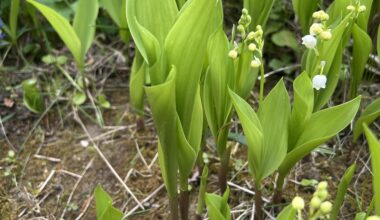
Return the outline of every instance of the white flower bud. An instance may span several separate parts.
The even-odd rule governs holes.
[[[317,43],[317,39],[313,36],[311,35],[307,35],[303,37],[302,40],[302,44],[306,46],[309,49],[313,49],[315,48]]]
[[[320,20],[325,21],[329,20],[329,15],[327,13],[323,12],[322,14],[321,12]]]
[[[321,68],[324,68],[326,64],[326,61],[321,61],[320,64]]]
[[[318,35],[323,32],[323,25],[319,23],[315,23],[311,25],[310,30],[309,30],[311,35]]]
[[[324,214],[327,214],[331,212],[332,210],[332,203],[328,201],[324,202],[323,202],[320,207],[320,211]]]
[[[363,12],[366,11],[366,6],[365,5],[361,5],[359,8],[359,12]]]
[[[85,148],[89,146],[89,141],[87,140],[81,140],[80,143],[81,146]]]
[[[318,197],[313,197],[311,201],[310,202],[310,206],[315,209],[318,209],[320,206],[322,202]]]
[[[232,50],[230,50],[228,54],[228,56],[232,59],[236,59],[238,56],[238,52],[234,49]]]
[[[255,56],[254,60],[251,61],[251,66],[252,68],[256,68],[260,67],[261,63],[261,61],[256,57]]]
[[[297,196],[292,200],[292,207],[297,210],[301,210],[304,209],[305,205],[305,203],[303,199],[301,197]]]
[[[332,37],[331,31],[329,29],[328,31],[324,31],[319,35],[322,40],[326,40],[326,41],[331,39]]]
[[[248,46],[248,49],[253,52],[257,49],[257,48],[256,44],[252,43],[251,42]]]
[[[313,83],[313,88],[317,89],[315,90],[320,90],[322,88],[323,90],[326,86],[327,78],[325,75],[318,75],[314,76],[314,77],[312,81]],[[322,200],[321,196],[319,196],[321,192],[318,192],[318,195]],[[327,192],[325,189],[324,191],[327,193]],[[323,191],[322,194],[324,193]]]
[[[233,59],[236,59],[238,56],[238,52],[234,49],[232,50],[230,50],[228,56]]]
[[[349,5],[349,7],[348,5],[346,9],[350,11],[355,11],[356,10],[354,6],[353,5]]]

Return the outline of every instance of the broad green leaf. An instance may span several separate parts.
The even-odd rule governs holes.
[[[243,99],[238,95],[231,90],[229,90],[229,93],[236,111],[239,117],[241,125],[242,125],[245,136],[247,140],[248,152],[248,159],[250,171],[256,179],[260,179],[262,175],[261,170],[262,158],[264,158],[264,139],[263,128],[261,127],[261,123],[258,117],[249,104]]]
[[[223,197],[213,194],[206,193],[205,197],[205,201],[207,206],[208,212],[208,216],[210,220],[230,220],[231,218],[231,214],[230,209],[228,205],[228,197],[230,191],[228,187],[227,190],[224,192]]]
[[[266,1],[260,0],[244,0],[244,8],[246,8],[249,12],[252,18],[252,21],[250,25],[250,30],[254,30],[255,29],[257,25],[262,25],[260,26],[265,27],[270,14],[271,10],[273,7],[275,0],[264,0]]]
[[[23,102],[26,107],[31,111],[38,114],[41,113],[44,109],[44,103],[42,95],[40,91],[37,86],[37,80],[33,78],[31,79],[26,80],[22,83],[23,91],[24,91],[23,98]]]
[[[119,210],[112,206],[112,199],[104,190],[100,185],[98,185],[95,190],[94,195],[95,193],[96,211],[96,215],[98,220],[121,220],[123,217],[123,213]]]
[[[211,36],[208,45],[208,56],[209,68],[205,77],[203,93],[203,102],[205,115],[212,134],[216,141],[219,137],[226,139],[228,135],[223,135],[226,137],[220,137],[222,128],[227,126],[228,120],[231,110],[232,104],[228,92],[228,87],[233,85],[234,76],[233,62],[227,55],[229,51],[229,42],[222,28],[221,28]],[[219,155],[222,155],[225,147],[217,145]]]
[[[330,108],[319,111],[313,114],[308,122],[305,126],[304,131],[300,136],[294,149],[288,153],[285,159],[279,168],[279,172],[284,176],[286,175],[295,164],[317,147],[339,133],[342,130],[351,122],[358,110],[360,103],[361,98],[360,96],[352,100],[343,104]]]
[[[145,74],[147,70],[147,64],[145,63],[144,62],[142,57],[138,51],[136,51],[136,54],[133,61],[129,82],[130,101],[133,108],[141,112],[143,111],[144,101],[144,92]]]
[[[352,36],[354,41],[353,46],[353,61],[351,65],[352,69],[352,72],[350,86],[350,97],[352,98],[356,96],[358,88],[362,80],[362,77],[370,54],[372,50],[372,41],[370,37],[366,32],[361,29],[358,25],[354,24],[352,31]]]
[[[306,72],[304,72],[296,78],[293,84],[293,107],[289,123],[289,133],[288,142],[289,140],[288,151],[292,151],[301,133],[303,132],[305,125],[312,115],[314,102],[314,93],[311,80]]]
[[[153,36],[158,42],[161,47],[156,50],[162,51],[162,46],[169,31],[172,27],[177,16],[178,10],[176,4],[174,0],[164,0],[160,1],[142,0],[127,0],[126,5],[126,14],[129,28],[132,36],[135,42],[137,48],[141,54],[144,60],[148,60],[147,50],[150,48],[145,48],[141,33],[141,29]],[[162,83],[166,77],[161,77],[161,81],[155,83]]]
[[[266,97],[262,103],[260,103],[260,107],[258,113],[259,120],[260,120],[264,137],[264,143],[261,158],[261,163],[259,168],[261,173],[260,180],[273,173],[279,167],[286,155],[288,144],[288,121],[290,114],[290,108],[289,97],[283,81],[281,79]]]
[[[196,95],[198,88],[203,66],[206,56],[207,42],[210,35],[218,28],[213,26],[217,15],[217,10],[221,10],[221,0],[212,0],[208,1],[200,0],[194,0],[189,2],[189,3],[185,10],[181,13],[167,37],[165,41],[165,49],[168,66],[173,65],[177,67],[176,86],[176,100],[177,110],[185,135],[189,132],[192,118],[191,118]]]
[[[129,35],[127,19],[126,14],[126,1],[128,0],[111,0],[113,1],[107,0],[100,0],[100,3],[106,10],[111,17],[114,22],[116,23],[120,30],[119,32],[123,42],[127,44],[129,41]]]
[[[124,0],[111,0],[113,1],[107,0],[101,0],[99,1],[101,5],[102,6],[103,6],[108,13],[112,19],[118,26],[118,27],[122,27],[122,21],[121,23],[122,18],[122,14],[121,13],[123,8],[121,7],[123,3]],[[126,10],[125,8],[124,10]]]
[[[177,139],[177,121],[175,99],[175,86],[176,69],[173,67],[166,82],[165,83],[149,87],[145,87],[145,89],[152,112],[154,123],[158,133],[159,139],[159,160],[162,173],[168,193],[171,198],[175,197],[177,193],[177,181],[178,161],[177,156],[178,152]]]
[[[288,47],[294,50],[294,51],[298,51],[300,47],[299,48],[299,43],[297,39],[295,37],[295,33],[286,29],[284,29],[272,35],[272,42],[276,45],[280,47]]]
[[[373,132],[370,130],[366,124],[363,124],[365,133],[368,143],[371,154],[371,161],[373,177],[373,183],[374,199],[375,211],[376,215],[380,216],[380,168],[380,159],[379,161],[380,155],[380,143]]]
[[[337,220],[340,209],[344,201],[345,196],[350,183],[351,183],[353,176],[356,170],[356,163],[355,163],[349,167],[346,171],[341,180],[339,184],[338,189],[335,200],[333,204],[332,212],[330,214],[330,220]]]
[[[347,6],[352,4],[352,1],[350,0],[335,0],[329,7],[327,11],[329,15],[329,19],[327,22],[328,25],[330,25],[345,17],[350,11],[347,10]]]
[[[62,16],[50,8],[33,0],[26,0],[31,4],[35,6],[44,16],[49,22],[56,31],[62,40],[69,49],[73,55],[79,67],[82,67],[84,64],[84,57],[82,57],[81,48],[81,42],[78,36],[73,28],[67,20]]]
[[[279,213],[279,214],[276,218],[276,220],[295,220],[296,218],[296,216],[297,210],[293,208],[291,204],[287,206]]]
[[[81,56],[84,57],[91,45],[95,34],[96,26],[96,20],[98,13],[99,6],[98,4],[98,0],[79,0],[76,9],[75,17],[74,18],[73,27],[81,43]]]
[[[307,0],[309,1],[301,0],[292,0],[293,7],[296,15],[297,15],[299,22],[300,23],[303,35],[305,35],[309,33],[309,28],[312,22],[312,16],[313,12],[317,9],[319,1],[320,0]]]
[[[354,141],[356,141],[362,133],[363,131],[363,123],[367,124],[368,125],[370,124],[379,117],[380,117],[380,98],[378,98],[365,108],[361,115],[356,122],[354,128]]]
[[[85,102],[87,98],[85,93],[82,91],[76,91],[74,94],[73,98],[72,99],[73,104],[77,105],[77,106],[81,105]]]

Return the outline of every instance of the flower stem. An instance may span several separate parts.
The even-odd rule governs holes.
[[[279,174],[277,178],[275,189],[275,191],[272,200],[274,205],[275,204],[280,204],[281,202],[282,196],[282,192],[284,183],[285,175],[284,175],[280,173]]]
[[[188,220],[189,218],[189,197],[188,184],[187,177],[180,177],[180,190],[179,203],[180,219],[183,220]]]
[[[260,104],[261,104],[264,98],[264,87],[265,81],[264,66],[263,62],[261,59],[260,72],[261,76],[260,81]]]
[[[178,200],[177,196],[175,196],[172,198],[169,197],[169,201],[170,213],[170,220],[178,220]]]

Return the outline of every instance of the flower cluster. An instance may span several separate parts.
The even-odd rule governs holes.
[[[312,24],[309,30],[309,35],[304,36],[302,39],[302,44],[304,45],[309,49],[315,49],[317,44],[317,38],[321,39],[323,41],[327,41],[331,39],[332,35],[331,30],[327,28],[327,24],[325,23],[329,20],[329,16],[327,13],[322,10],[313,13],[313,18],[315,19],[315,23]]]
[[[237,31],[241,34],[244,44],[242,45],[247,46],[247,47],[249,51],[255,54],[253,59],[251,62],[251,66],[252,68],[256,68],[260,67],[262,63],[261,59],[262,55],[262,50],[264,45],[263,36],[263,30],[261,26],[259,25],[257,26],[255,31],[252,31],[247,34],[247,31],[249,26],[251,22],[251,17],[248,13],[248,9],[243,9],[241,18],[239,20],[239,24],[237,27]],[[236,59],[239,55],[239,47],[236,45],[234,49],[230,50],[228,56],[232,59]]]
[[[329,194],[327,190],[328,184],[326,181],[323,181],[318,184],[317,188],[315,193],[314,193],[309,205],[309,219],[318,219],[318,218],[322,219],[326,217],[332,210],[333,204],[329,201],[327,201]],[[301,197],[297,196],[292,201],[292,206],[294,209],[298,211],[299,219],[302,219],[301,212],[305,207],[305,202]]]
[[[2,29],[4,25],[3,21],[2,21],[0,17],[0,39],[2,39],[6,36],[5,35],[2,31]]]

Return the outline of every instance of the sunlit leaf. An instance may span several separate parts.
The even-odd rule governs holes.
[[[367,124],[368,125],[372,123],[374,121],[379,117],[380,117],[380,98],[378,98],[366,107],[359,118],[357,120],[355,123],[354,130],[354,141],[356,141],[362,133],[363,131],[363,123]]]
[[[37,80],[33,78],[31,79],[26,80],[22,83],[23,91],[24,89],[23,101],[24,105],[31,111],[38,114],[38,113],[42,113],[44,109],[44,103],[42,95],[40,91],[37,86]]]

